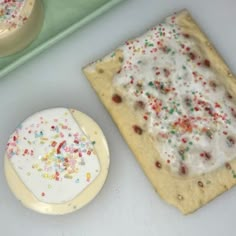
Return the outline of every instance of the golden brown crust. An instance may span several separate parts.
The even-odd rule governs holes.
[[[122,65],[122,51],[118,49],[112,59],[104,58],[103,60],[89,66],[84,69],[84,73],[99,97],[109,112],[139,163],[155,189],[164,200],[178,208],[182,213],[187,214],[196,210],[236,184],[236,175],[233,173],[236,166],[235,160],[219,169],[210,173],[196,177],[178,177],[172,174],[164,165],[148,133],[144,131],[141,136],[133,132],[133,125],[135,124],[142,127],[140,120],[135,113],[126,102],[124,97],[122,103],[114,104],[111,98],[116,92],[112,86],[112,80],[114,76],[120,69]],[[236,84],[235,79],[227,66],[216,51],[207,38],[201,31],[188,12],[185,10],[177,14],[177,22],[183,31],[195,38],[199,48],[206,57],[211,61],[212,67],[215,71],[225,79],[223,82],[231,94],[236,96]]]

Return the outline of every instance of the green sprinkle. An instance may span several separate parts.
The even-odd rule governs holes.
[[[175,110],[173,109],[175,108],[171,108],[169,112],[171,114],[173,114]]]
[[[191,141],[188,143],[191,145],[193,145],[193,142]]]
[[[150,86],[154,86],[154,84],[151,80],[148,84]]]
[[[92,145],[95,145],[96,143],[96,141],[92,141]]]
[[[183,77],[178,77],[178,80],[181,80],[182,78]]]
[[[226,120],[227,125],[228,124],[231,124],[231,120]]]
[[[168,139],[168,143],[171,143],[171,139]]]
[[[173,134],[177,133],[173,130],[171,130],[171,133]]]
[[[185,70],[186,70],[186,68],[183,64],[182,68]]]
[[[155,45],[153,43],[149,43],[148,45],[149,47],[153,47]]]

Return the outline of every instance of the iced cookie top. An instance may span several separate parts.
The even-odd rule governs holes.
[[[4,33],[10,32],[19,28],[26,22],[32,11],[34,4],[35,0],[0,0],[0,36]]]
[[[221,166],[225,163],[235,158],[236,148],[236,107],[231,96],[220,82],[219,76],[212,68],[211,61],[202,54],[198,47],[196,40],[190,35],[183,32],[176,19],[176,15],[172,15],[166,19],[163,23],[154,27],[142,36],[128,42],[120,48],[123,52],[124,57],[121,69],[113,80],[113,85],[119,93],[112,98],[116,102],[121,102],[120,96],[131,105],[140,116],[143,124],[141,128],[134,124],[134,131],[139,135],[146,131],[150,133],[163,161],[167,164],[174,173],[181,175],[196,175],[209,172]],[[155,163],[158,168],[160,163]]]
[[[19,177],[36,198],[42,202],[49,203],[63,203],[71,200],[81,193],[100,173],[100,163],[94,148],[93,140],[90,140],[79,125],[74,119],[69,110],[64,108],[57,108],[42,111],[31,116],[22,123],[11,136],[8,143],[6,153],[14,169]]]

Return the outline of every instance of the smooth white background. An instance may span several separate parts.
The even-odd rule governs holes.
[[[130,0],[119,5],[80,30],[62,41],[0,80],[0,151],[2,158],[0,165],[0,235],[24,235],[49,236],[94,235],[124,235],[158,235],[162,236],[171,235],[179,236],[186,235],[194,236],[215,235],[235,235],[236,188],[229,191],[195,213],[188,216],[183,216],[174,208],[162,201],[153,189],[137,163],[110,117],[98,99],[81,72],[81,67],[111,51],[126,40],[143,32],[151,26],[161,21],[164,17],[173,12],[185,8],[189,9],[193,16],[207,34],[234,72],[236,72],[236,30],[235,26],[236,20],[236,0],[230,0],[213,1],[207,0]],[[94,118],[102,128],[108,140],[111,154],[111,164],[108,179],[102,191],[93,202],[82,209],[72,214],[63,216],[47,216],[38,214],[23,207],[14,197],[9,190],[4,177],[3,164],[4,149],[9,135],[21,121],[34,112],[44,109],[59,106],[79,109]]]

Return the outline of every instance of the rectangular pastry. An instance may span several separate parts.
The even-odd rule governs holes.
[[[85,75],[114,120],[123,136],[155,189],[164,200],[178,208],[184,214],[191,213],[217,196],[232,187],[236,182],[236,163],[235,159],[236,147],[236,80],[228,67],[187,11],[183,10],[168,17],[160,24],[152,28],[142,35],[132,40],[128,40],[124,45],[102,59],[83,68]]]

